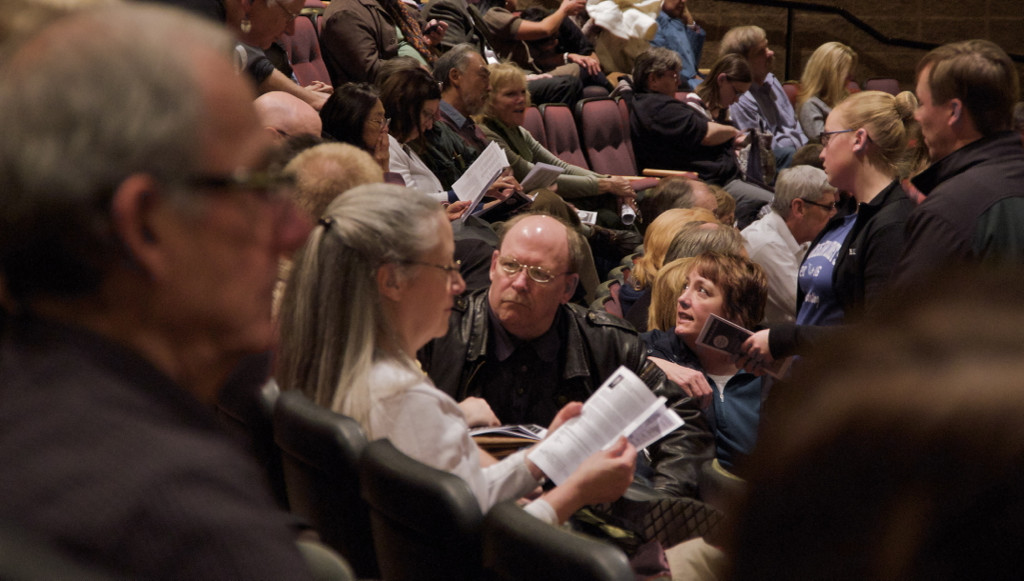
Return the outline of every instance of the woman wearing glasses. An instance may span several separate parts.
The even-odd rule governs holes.
[[[544,476],[522,451],[498,462],[478,449],[468,434],[464,417],[454,400],[433,385],[416,362],[416,351],[431,339],[446,334],[454,298],[465,286],[453,257],[453,232],[440,206],[425,195],[397,186],[377,184],[355,188],[335,199],[297,257],[280,313],[282,342],[278,380],[284,389],[301,389],[319,404],[355,418],[371,439],[388,437],[398,449],[421,462],[463,477],[477,496],[482,511],[502,500],[521,497],[535,490]],[[526,507],[528,512],[549,522],[562,522],[582,505],[617,500],[632,480],[636,451],[622,438],[615,445],[590,457],[564,483],[546,492]],[[580,411],[580,404],[571,404],[560,411],[550,426],[554,429]]]
[[[869,306],[885,291],[903,247],[905,222],[914,205],[902,189],[899,179],[907,175],[909,165],[907,139],[917,101],[912,93],[904,92],[896,96],[876,91],[854,93],[828,114],[821,136],[823,147],[821,157],[830,184],[839,190],[849,192],[857,202],[857,210],[849,215],[833,217],[811,245],[798,274],[797,322],[773,325],[756,333],[745,342],[748,369],[756,371],[760,364],[770,364],[773,360],[802,352],[819,340],[825,328],[847,322],[851,315]]]
[[[324,133],[330,138],[356,146],[370,153],[384,172],[389,172],[389,150],[388,129],[389,121],[386,117],[384,106],[379,97],[378,91],[369,83],[347,83],[337,88],[328,99],[320,113]]]
[[[744,58],[728,54],[717,61],[698,91],[688,95],[685,103],[675,98],[679,86],[680,56],[673,51],[663,48],[650,48],[637,57],[633,71],[633,87],[636,92],[630,112],[631,135],[638,166],[643,169],[661,169],[695,171],[701,180],[722,187],[737,199],[736,215],[741,229],[754,220],[760,208],[773,199],[771,193],[755,185],[744,182],[735,150],[745,144],[745,134],[733,125],[728,117],[728,107],[750,88],[752,75]]]

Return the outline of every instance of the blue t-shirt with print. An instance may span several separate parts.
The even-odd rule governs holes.
[[[796,324],[801,325],[827,326],[842,324],[844,315],[843,308],[838,300],[833,287],[833,274],[839,251],[853,228],[857,215],[853,213],[845,217],[837,227],[826,233],[812,249],[801,265],[798,275],[798,283],[805,296],[797,315]]]

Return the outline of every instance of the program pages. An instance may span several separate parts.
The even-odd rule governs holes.
[[[590,455],[609,446],[622,434],[639,450],[647,446],[684,424],[676,413],[665,406],[665,398],[655,396],[642,380],[623,365],[617,369],[585,403],[579,416],[568,421],[534,448],[528,457],[554,482],[559,485]]]

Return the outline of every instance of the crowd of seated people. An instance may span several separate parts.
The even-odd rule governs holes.
[[[1024,147],[1011,122],[1020,86],[1010,58],[990,41],[968,41],[940,47],[920,61],[914,93],[847,92],[858,55],[840,42],[823,43],[807,62],[796,109],[783,97],[766,34],[754,25],[728,31],[708,72],[689,71],[703,38],[685,2],[665,2],[663,23],[681,25],[663,46],[689,42],[690,62],[673,48],[651,47],[636,56],[628,102],[633,145],[640,167],[696,171],[699,179],[665,178],[656,189],[637,193],[627,176],[603,175],[559,159],[522,126],[533,93],[574,102],[583,76],[603,86],[605,69],[570,18],[583,4],[565,0],[554,13],[516,14],[514,2],[483,7],[483,37],[451,43],[449,22],[423,18],[399,0],[335,0],[325,15],[323,41],[334,87],[282,87],[255,50],[291,28],[301,6],[297,0],[224,0],[207,6],[219,27],[164,7],[124,6],[110,0],[3,44],[0,75],[0,121],[11,133],[0,146],[0,270],[5,333],[0,345],[5,434],[0,437],[0,458],[14,471],[1,482],[7,503],[0,516],[83,563],[121,576],[306,577],[308,568],[296,546],[303,525],[276,507],[258,483],[257,468],[222,435],[208,413],[226,379],[259,355],[284,389],[304,392],[320,406],[354,418],[370,438],[388,438],[403,454],[465,479],[484,513],[500,501],[525,498],[525,511],[551,524],[602,521],[599,530],[618,529],[669,562],[671,579],[713,578],[734,561],[737,578],[756,577],[786,561],[773,556],[762,514],[781,519],[776,499],[799,505],[792,483],[811,486],[824,507],[843,466],[817,460],[850,446],[813,414],[836,401],[840,420],[856,405],[882,415],[871,395],[935,384],[952,400],[969,399],[963,386],[1000,378],[979,364],[955,389],[922,372],[909,327],[884,337],[887,350],[869,347],[875,335],[854,325],[863,317],[886,315],[935,332],[940,348],[953,327],[932,328],[924,310],[886,311],[886,300],[901,292],[928,293],[924,278],[956,283],[970,264],[1017,265],[1024,254]],[[588,458],[566,481],[550,487],[526,449],[498,461],[469,438],[468,426],[537,422],[558,431],[619,365],[633,370],[685,423],[641,451],[624,439]],[[500,146],[511,166],[489,186],[482,215],[470,215],[451,187],[490,143]],[[778,180],[754,186],[738,153],[758,131],[770,133]],[[696,342],[711,314],[754,332],[731,355]],[[911,506],[899,483],[886,492],[905,506],[876,508],[877,526],[849,527],[850,535],[893,531],[898,516],[932,515],[934,507]],[[808,540],[828,535],[795,518],[786,528],[807,559],[808,578],[835,573]],[[709,468],[752,487],[745,503],[718,506],[705,493]],[[626,255],[615,300],[624,318],[589,306],[613,264]],[[565,170],[550,189],[523,193],[520,181],[541,161]],[[860,565],[867,573],[916,572],[911,551]],[[767,370],[795,354],[794,386],[813,396],[798,402]],[[537,195],[519,216],[481,219],[509,197]],[[862,374],[876,390],[841,399],[877,355],[891,364]],[[486,48],[498,40],[527,60],[489,64]],[[231,59],[231,46],[263,80],[254,92]],[[899,408],[924,402],[893,397],[893,426],[915,420]],[[900,451],[907,459],[931,444],[929,431]],[[530,75],[565,67],[570,84]],[[995,320],[989,328],[957,328],[972,338],[1003,329]],[[639,228],[621,222],[623,205],[639,212]],[[642,568],[638,547],[608,533]],[[810,141],[824,170],[802,165]],[[279,152],[303,148],[277,176]],[[577,209],[598,211],[597,225],[583,224]],[[111,131],[115,111],[127,125],[120,136]],[[897,483],[915,476],[888,465]],[[812,458],[821,475],[800,468],[803,458]],[[869,438],[886,425],[859,426]],[[941,554],[922,540],[919,554]],[[860,346],[844,361],[842,345]],[[964,493],[989,498],[980,485]],[[117,510],[94,510],[115,498]],[[58,78],[68,94],[51,91]]]

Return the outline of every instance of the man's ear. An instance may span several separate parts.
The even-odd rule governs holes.
[[[491,263],[489,271],[489,279],[492,283],[496,280],[496,276],[498,265],[498,259],[500,255],[500,250],[493,250]]]
[[[378,268],[376,274],[376,278],[379,294],[397,303],[402,299],[402,285],[398,275],[396,263],[385,263]]]
[[[798,218],[806,214],[806,203],[804,199],[798,198],[794,198],[790,204],[790,215],[796,215]]]
[[[122,243],[128,261],[153,276],[158,276],[163,272],[165,261],[157,226],[158,218],[157,214],[166,207],[161,198],[160,189],[156,181],[148,174],[133,174],[120,183],[114,192],[111,203],[111,219],[115,234]]]
[[[961,100],[953,97],[948,104],[950,112],[950,126],[962,119],[963,112],[963,104]]]
[[[561,304],[567,304],[574,294],[579,280],[579,275],[575,273],[566,276],[566,280],[563,295],[561,298]]]

